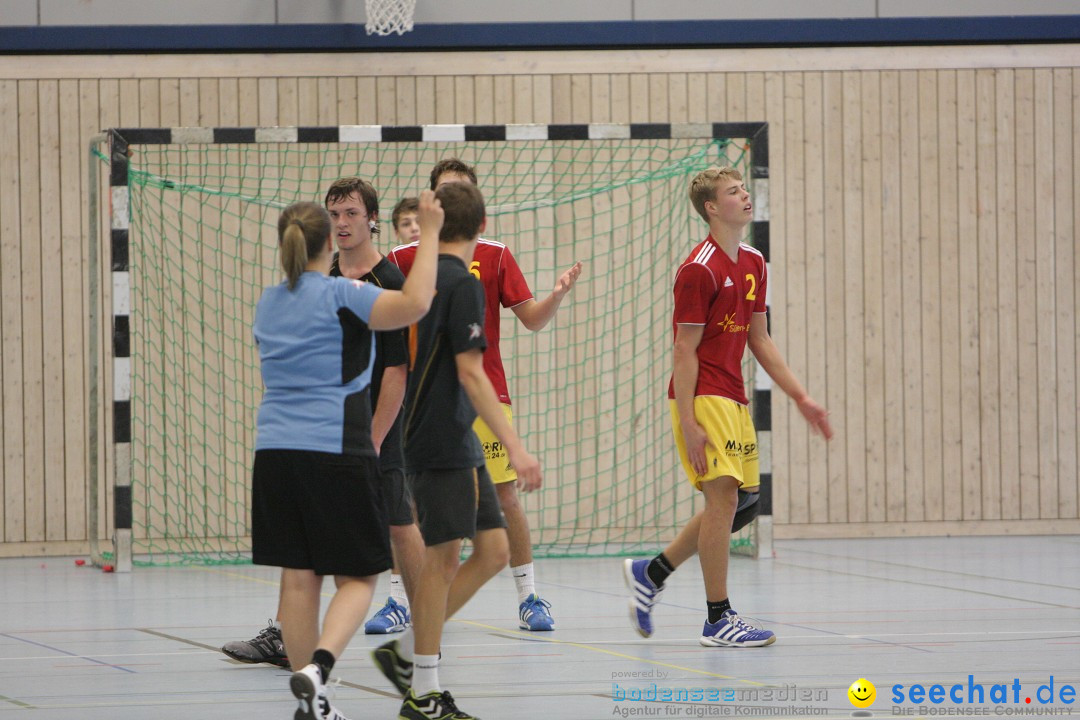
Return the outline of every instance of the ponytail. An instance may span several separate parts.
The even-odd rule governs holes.
[[[308,202],[300,202],[289,206],[282,213],[279,219],[278,228],[281,262],[289,289],[293,290],[311,259],[318,256],[330,235],[331,223],[327,211],[316,203]]]

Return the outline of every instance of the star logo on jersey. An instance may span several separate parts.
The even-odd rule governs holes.
[[[730,277],[731,276],[727,276],[724,283],[723,287],[732,287],[734,284]]]
[[[472,323],[468,326],[469,330],[469,340],[478,339],[482,334],[482,326],[476,323]]]

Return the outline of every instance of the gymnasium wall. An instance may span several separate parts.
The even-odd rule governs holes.
[[[436,53],[300,55],[0,56],[0,392],[2,399],[0,556],[86,551],[89,475],[100,477],[99,520],[107,528],[112,467],[107,363],[95,370],[105,389],[96,423],[103,453],[98,467],[88,467],[88,292],[87,141],[96,131],[117,126],[766,121],[770,123],[771,291],[773,336],[797,374],[830,411],[838,435],[829,445],[811,435],[790,401],[774,392],[772,451],[776,537],[1078,532],[1077,353],[1080,263],[1075,246],[1080,214],[1080,64],[1075,44],[965,47]],[[112,314],[108,264],[102,270],[103,317]]]
[[[612,0],[584,3],[573,0],[547,0],[541,3],[524,0],[416,0],[415,16],[418,23],[471,23],[597,21],[644,21],[689,19],[862,18],[949,16],[1013,16],[1020,10],[1026,15],[1067,15],[1079,12],[1076,0],[1026,0],[1021,9],[1011,0],[953,0],[947,4],[932,0],[817,0],[795,6],[784,0],[761,0],[751,3],[723,0]],[[135,24],[203,24],[216,23],[265,24],[365,22],[365,0],[234,0],[225,4],[214,0],[188,0],[182,4],[165,0],[4,0],[0,25],[47,26],[89,26]]]

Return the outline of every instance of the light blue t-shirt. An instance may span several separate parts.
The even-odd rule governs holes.
[[[375,456],[371,440],[371,412],[368,394],[374,351],[374,335],[368,327],[372,305],[382,290],[372,284],[305,271],[291,292],[285,283],[265,289],[257,305],[253,330],[258,349],[265,392],[258,412],[256,450],[271,449],[308,450],[339,454]]]

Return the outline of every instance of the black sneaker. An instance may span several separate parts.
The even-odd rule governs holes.
[[[271,619],[267,628],[263,629],[255,638],[247,641],[231,641],[222,646],[221,651],[235,660],[246,663],[268,663],[280,667],[288,669],[290,665],[286,654],[280,629],[276,628]]]
[[[478,720],[480,719],[459,710],[451,694],[447,691],[438,692],[433,691],[419,697],[415,696],[410,688],[406,695],[398,716],[399,720]]]
[[[393,640],[376,648],[372,653],[373,660],[377,667],[394,686],[403,697],[407,697],[410,690],[413,673],[413,663],[405,660],[400,656],[397,640]]]

